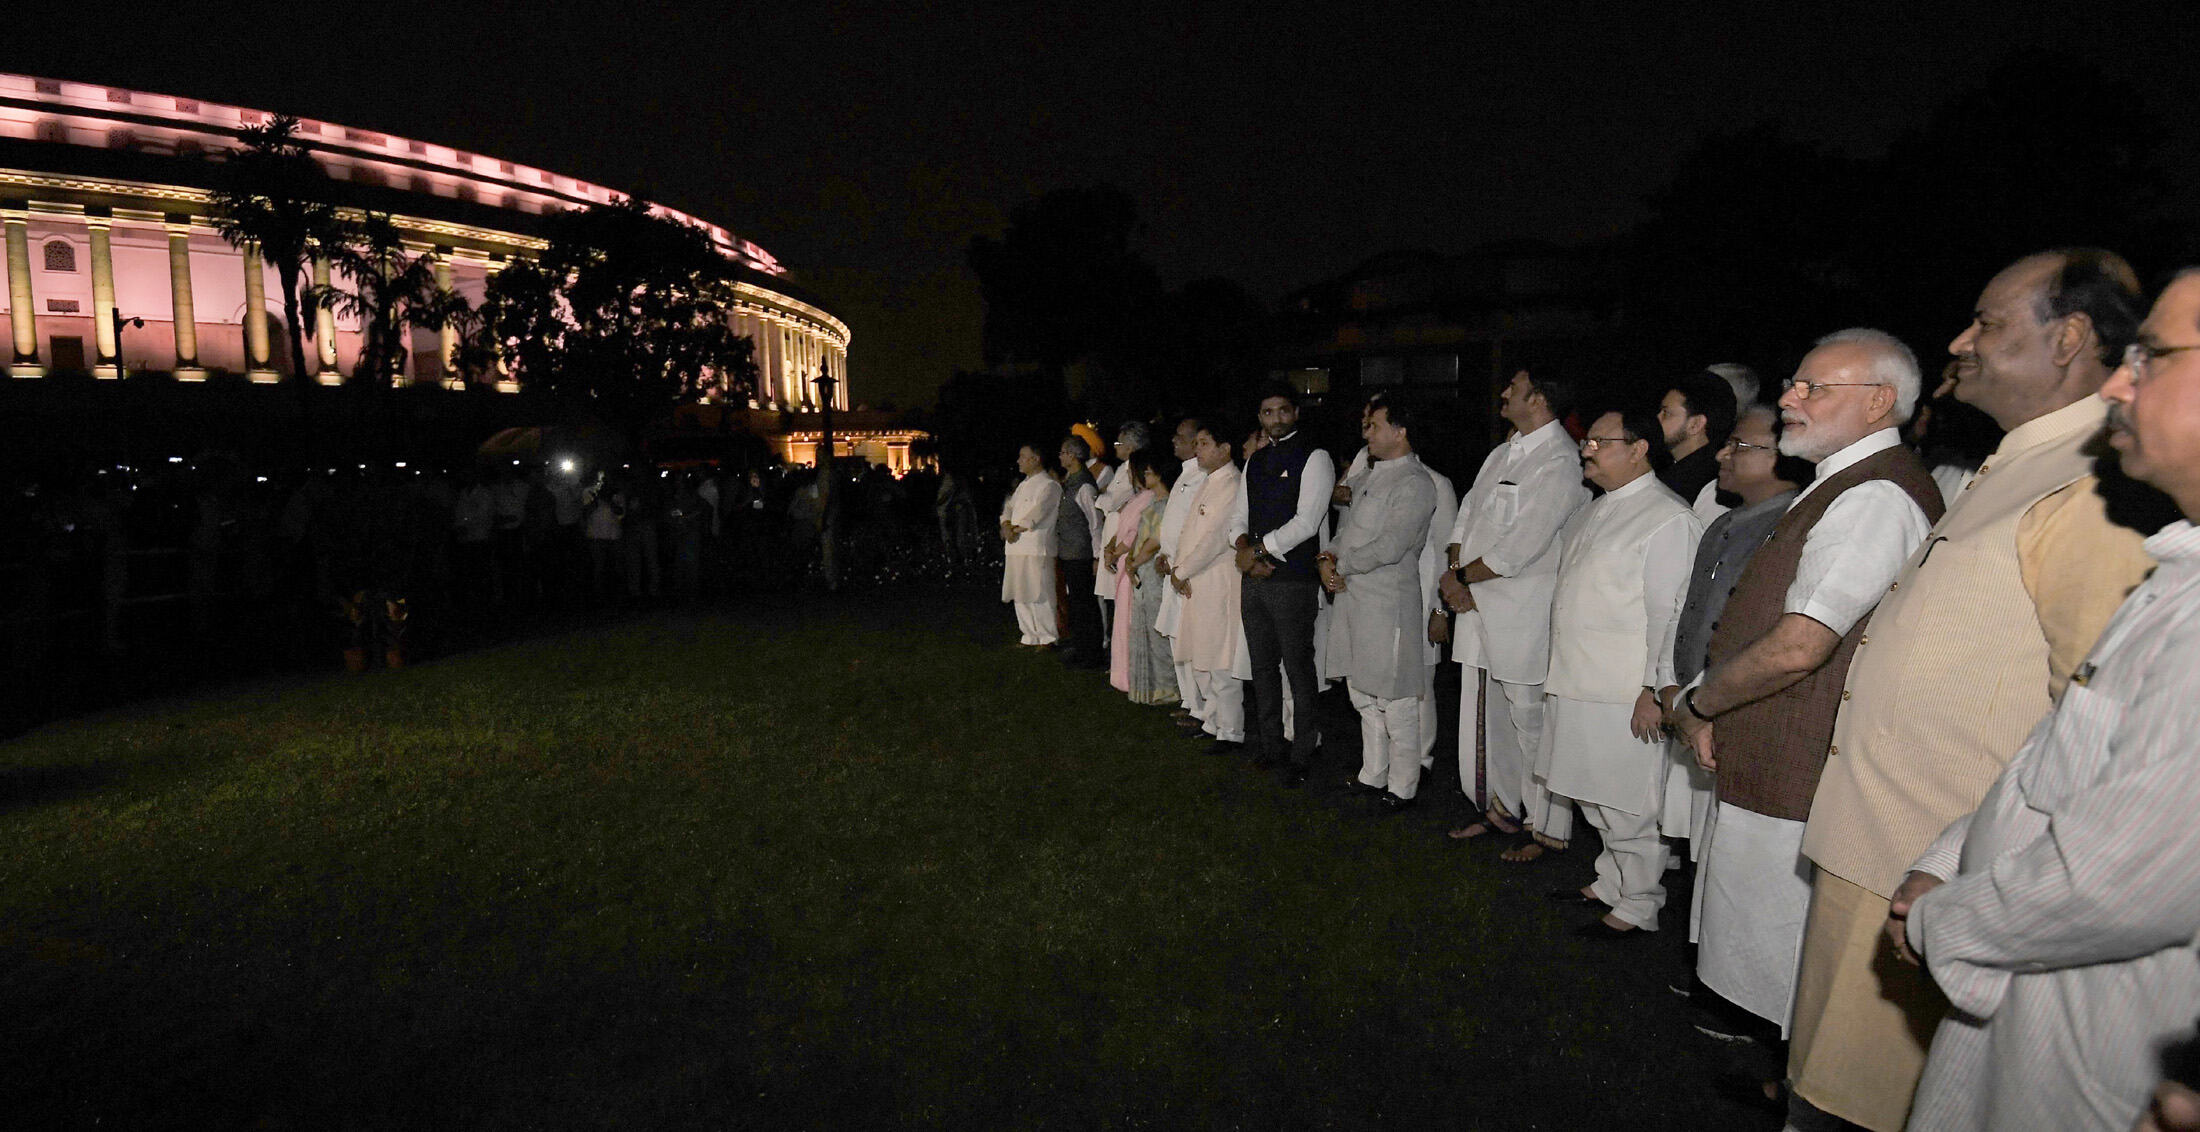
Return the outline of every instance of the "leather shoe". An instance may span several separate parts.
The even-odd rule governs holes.
[[[1344,785],[1347,792],[1352,795],[1362,795],[1372,797],[1378,794],[1387,794],[1384,788],[1367,784],[1353,776],[1346,779]]]
[[[1553,888],[1546,893],[1546,899],[1551,903],[1563,905],[1609,907],[1602,901],[1594,897],[1585,895],[1578,888]]]
[[[1644,936],[1651,934],[1639,928],[1619,929],[1607,925],[1601,916],[1577,928],[1573,934],[1577,937],[1596,942],[1609,942]]]
[[[1286,767],[1281,771],[1279,780],[1281,785],[1286,788],[1297,788],[1302,786],[1308,778],[1308,772],[1306,768],[1292,765]]]
[[[1241,754],[1244,749],[1244,743],[1216,739],[1205,748],[1203,753],[1215,756],[1233,756]]]
[[[1413,807],[1416,800],[1402,797],[1385,790],[1377,799],[1381,813],[1385,816],[1397,815]]]

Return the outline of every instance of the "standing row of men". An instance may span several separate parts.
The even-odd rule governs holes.
[[[1577,810],[1603,841],[1587,883],[1552,895],[1590,910],[1582,935],[1620,941],[1658,928],[1671,837],[1686,837],[1699,869],[1690,921],[1701,983],[1788,1041],[1785,1067],[1760,1096],[1795,1128],[2118,1128],[2139,1118],[2166,1042],[2191,1035],[2200,1007],[2200,750],[2200,534],[2183,520],[2148,538],[2113,521],[2093,464],[2103,432],[2128,474],[2200,516],[2200,272],[2177,276],[2144,321],[2134,274],[2112,253],[2079,248],[2026,257],[1992,279],[1954,342],[1956,394],[2005,430],[1998,450],[1949,494],[1900,438],[1922,392],[1919,364],[1900,340],[1863,328],[1821,338],[1770,408],[1732,371],[1679,381],[1657,407],[1598,414],[1577,444],[1564,428],[1574,390],[1544,372],[1516,374],[1499,403],[1511,430],[1448,515],[1449,484],[1412,456],[1418,415],[1409,404],[1374,402],[1362,427],[1368,448],[1338,484],[1326,455],[1299,440],[1288,394],[1271,396],[1241,474],[1228,430],[1188,420],[1163,543],[1176,612],[1158,618],[1178,661],[1186,717],[1225,750],[1245,739],[1241,682],[1253,682],[1255,755],[1302,782],[1316,742],[1311,703],[1323,679],[1344,681],[1362,721],[1363,762],[1354,783],[1393,811],[1413,802],[1432,726],[1427,642],[1448,636],[1462,679],[1459,774],[1481,815],[1449,835],[1502,843],[1507,862],[1566,860]],[[1320,513],[1344,503],[1333,537]]]

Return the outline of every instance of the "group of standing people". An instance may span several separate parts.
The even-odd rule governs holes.
[[[1798,1128],[2130,1128],[2148,1108],[2166,1044],[2193,1036],[2200,991],[2200,605],[2200,351],[2200,269],[2178,274],[2147,312],[2135,276],[2120,256],[2067,248],[2022,258],[1987,283],[1937,390],[1985,413],[2004,436],[1978,467],[1928,467],[1903,435],[1926,392],[1918,360],[1898,338],[1862,327],[1820,338],[1769,405],[1746,369],[1716,365],[1631,404],[1586,414],[1570,381],[1536,368],[1514,374],[1499,403],[1510,429],[1463,494],[1413,455],[1423,411],[1397,398],[1371,399],[1362,420],[1364,447],[1343,472],[1301,434],[1290,390],[1267,390],[1251,437],[1202,417],[1180,422],[1167,460],[1132,426],[1118,440],[1119,471],[1088,487],[1081,441],[1056,453],[1069,477],[1056,484],[1032,447],[1001,526],[1024,645],[1057,641],[1053,558],[1097,561],[1097,601],[1071,589],[1073,658],[1111,616],[1115,685],[1143,704],[1175,704],[1183,727],[1303,783],[1320,739],[1311,704],[1325,683],[1342,680],[1362,724],[1362,764],[1349,785],[1386,813],[1413,805],[1437,734],[1433,671],[1445,643],[1462,670],[1458,771],[1477,816],[1446,834],[1523,867],[1570,860],[1576,814],[1600,835],[1597,858],[1551,899],[1585,909],[1580,935],[1616,944],[1659,929],[1669,870],[1693,861],[1697,988],[1777,1061],[1725,1088]],[[2110,483],[2157,490],[2184,517],[2150,535],[2117,521]],[[2189,1096],[2171,1081],[2153,1118],[2171,1127]]]

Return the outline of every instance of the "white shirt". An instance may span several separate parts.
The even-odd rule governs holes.
[[[1326,451],[1317,447],[1311,449],[1301,473],[1297,504],[1292,518],[1263,536],[1261,542],[1269,555],[1279,559],[1308,539],[1316,537],[1327,514],[1336,480],[1333,461]],[[1248,491],[1240,490],[1227,532],[1233,541],[1238,536],[1249,532]],[[1281,439],[1287,441],[1296,436],[1294,432]]]
[[[1559,445],[1572,452],[1573,442],[1559,422],[1553,421],[1527,434],[1515,433],[1485,461],[1458,512],[1449,542],[1459,545],[1462,565],[1480,559],[1493,571],[1504,577],[1514,576],[1549,549],[1563,523],[1590,495],[1580,484],[1578,459],[1568,458],[1572,483],[1557,485],[1569,490],[1526,490],[1532,486],[1524,481],[1524,471],[1543,458],[1546,446]],[[1492,494],[1500,487],[1520,487],[1515,507],[1491,507]]]
[[[1554,420],[1527,433],[1517,433],[1488,455],[1462,498],[1447,543],[1459,545],[1462,565],[1480,559],[1501,578],[1471,586],[1477,608],[1457,616],[1454,627],[1453,660],[1486,670],[1503,681],[1540,684],[1547,661],[1549,603],[1558,568],[1557,535],[1568,518],[1591,497],[1582,482],[1578,452],[1562,425]]]
[[[2200,1003],[2200,824],[2192,819],[2200,804],[2200,664],[2200,531],[2181,520],[2144,543],[2160,566],[2125,601],[2049,716],[2039,724],[1971,814],[1951,824],[1912,868],[1948,881],[1914,903],[1904,929],[1955,1008],[1936,1034],[1912,1114],[1912,1128],[2053,1130],[2132,1127],[2160,1073],[2160,1047],[2191,1034]]]
[[[1850,488],[1828,506],[1805,543],[1783,607],[1785,612],[1804,615],[1843,635],[1876,606],[1932,525],[1925,514],[1905,490],[1889,480],[1873,480]],[[1898,431],[1887,427],[1854,442],[1819,462],[1813,481],[1797,494],[1798,503],[1828,478],[1870,456],[1901,445]]]

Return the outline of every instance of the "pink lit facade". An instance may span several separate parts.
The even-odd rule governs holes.
[[[23,380],[71,370],[111,379],[122,371],[170,373],[183,382],[236,375],[259,384],[284,381],[289,367],[280,282],[254,252],[234,250],[214,232],[206,189],[188,183],[189,158],[233,149],[240,131],[268,119],[267,112],[158,94],[0,73],[0,225],[5,234],[3,317],[12,339],[8,373]],[[501,267],[545,247],[530,218],[616,199],[616,191],[552,172],[433,144],[324,122],[304,121],[298,136],[335,180],[347,183],[369,207],[390,212],[410,248],[432,259],[440,281],[474,302]],[[658,206],[657,212],[702,225],[739,272],[735,330],[754,338],[761,372],[756,407],[797,410],[815,400],[809,381],[824,367],[840,378],[835,407],[849,408],[848,327],[794,284],[769,252],[723,228]],[[310,379],[340,385],[356,366],[361,327],[325,313],[306,327]],[[458,386],[447,335],[415,331],[407,380]],[[486,380],[509,392],[517,386],[492,374]],[[131,322],[115,339],[114,313]],[[316,279],[327,282],[327,265],[315,264]]]

